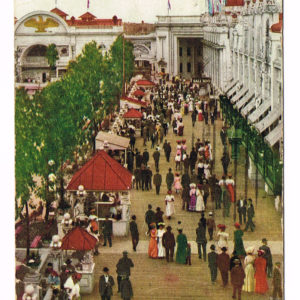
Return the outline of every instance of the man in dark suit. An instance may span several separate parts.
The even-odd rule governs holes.
[[[140,187],[141,189],[141,170],[140,168],[136,168],[134,171],[135,181],[137,191]]]
[[[109,269],[106,267],[103,268],[104,275],[100,276],[99,283],[99,292],[102,300],[110,300],[112,295],[113,295],[112,288],[113,285],[114,287],[114,280],[112,276],[110,275],[109,274]]]
[[[206,235],[205,227],[203,226],[202,222],[200,222],[198,223],[198,227],[196,230],[196,240],[198,247],[198,253],[199,259],[202,259],[201,246],[203,251],[203,257],[205,262],[206,260],[206,246],[207,242]],[[206,222],[205,225],[206,227]]]
[[[259,250],[263,250],[264,252],[263,257],[266,259],[267,263],[267,275],[270,279],[272,276],[273,264],[272,260],[272,256],[270,248],[267,245],[267,239],[265,238],[262,239],[262,244],[263,244],[260,248],[259,246]]]
[[[157,171],[159,168],[160,153],[157,147],[156,149],[153,154],[154,155],[152,155],[155,162],[155,167]]]
[[[102,227],[102,231],[104,238],[104,242],[103,246],[107,246],[106,245],[108,239],[109,247],[112,247],[112,242],[111,238],[112,234],[112,222],[113,221],[109,220],[109,216],[106,216],[105,221],[103,223]]]
[[[246,222],[247,204],[247,200],[242,200],[242,199],[237,202],[237,209],[239,216],[239,223],[242,224],[243,224],[242,220],[243,222],[243,219],[245,224]]]
[[[222,130],[220,132],[220,136],[223,146],[226,145],[226,141],[227,135],[225,128],[226,127],[222,127]]]
[[[192,147],[192,149],[190,153],[190,164],[191,174],[192,172],[195,168],[195,167],[197,160],[198,155],[196,151],[195,152],[195,147]]]
[[[230,162],[230,158],[228,152],[226,151],[224,151],[221,160],[223,168],[223,172],[226,176],[227,174],[228,166]]]
[[[172,188],[172,186],[174,182],[174,173],[173,175],[172,170],[173,169],[169,168],[169,171],[166,176],[166,182],[168,190],[171,190]]]
[[[140,168],[143,161],[143,157],[137,149],[136,154],[136,168]]]
[[[129,278],[130,274],[130,268],[135,266],[130,258],[128,258],[128,253],[127,251],[123,251],[123,256],[118,262],[116,266],[117,270],[116,271],[118,275],[117,278],[118,288],[118,292],[120,292],[120,285],[122,277],[123,276],[124,278],[124,276]]]
[[[155,222],[156,218],[155,216],[155,212],[152,210],[152,206],[150,203],[148,206],[148,209],[146,213],[145,214],[145,222],[147,223],[148,227],[148,232],[149,232],[151,228],[150,229],[150,224],[154,222]]]
[[[130,227],[130,231],[132,239],[133,250],[136,251],[136,248],[138,244],[139,240],[139,235],[138,228],[136,222],[136,217],[134,214],[132,217],[132,220],[129,225]]]
[[[163,235],[162,239],[162,243],[166,250],[166,259],[168,263],[170,261],[173,262],[174,251],[175,245],[175,239],[174,234],[170,231],[172,230],[171,226],[167,226],[166,230],[167,230]]]
[[[170,142],[169,141],[166,147],[165,153],[167,162],[171,161],[170,160],[170,155],[172,150]]]
[[[253,224],[253,219],[255,215],[254,207],[252,203],[252,200],[250,199],[248,199],[247,216],[247,221],[246,226],[244,231],[247,231],[250,226],[250,228],[253,233],[255,226],[254,222]]]
[[[208,266],[210,270],[211,276],[211,282],[214,284],[216,282],[217,274],[217,259],[218,255],[215,251],[215,245],[211,245],[210,247],[211,251],[212,252],[208,253]]]
[[[235,259],[234,262],[234,266],[231,270],[231,283],[233,287],[233,294],[232,298],[235,299],[236,297],[236,292],[238,292],[238,300],[241,300],[241,295],[242,287],[244,283],[245,273],[239,259]]]
[[[143,162],[146,167],[149,160],[149,151],[148,153],[147,149],[145,149],[142,156],[143,158]]]
[[[221,247],[222,253],[218,255],[217,260],[217,265],[220,271],[222,279],[223,285],[223,287],[226,287],[228,283],[228,273],[230,269],[230,258],[228,254],[226,253],[227,249],[226,247]]]
[[[162,177],[160,173],[159,175],[159,170],[156,170],[157,173],[154,175],[153,180],[153,184],[155,185],[156,189],[156,195],[159,195],[160,189],[160,187],[162,183]]]

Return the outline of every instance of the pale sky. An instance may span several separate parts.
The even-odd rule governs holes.
[[[146,22],[155,23],[157,15],[168,15],[168,0],[90,0],[90,5],[89,12],[90,12],[99,18],[112,18],[113,14],[121,18],[126,22],[140,22],[143,20]],[[69,19],[71,16],[78,17],[87,11],[87,0],[15,0],[15,16],[19,19],[26,14],[36,10],[42,10],[49,11],[55,7],[55,2],[57,1],[57,7],[69,15]],[[169,15],[199,15],[204,12],[206,0],[170,0],[171,8]]]

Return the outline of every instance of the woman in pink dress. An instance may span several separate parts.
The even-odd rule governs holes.
[[[182,188],[181,181],[179,173],[175,173],[174,184],[174,186],[176,193],[180,193],[179,192]]]
[[[156,258],[158,257],[158,253],[157,236],[157,232],[156,225],[157,224],[153,223],[151,224],[150,225],[151,229],[150,234],[150,240],[148,250],[148,256],[151,258]]]
[[[192,183],[191,185],[190,183],[190,196],[189,211],[195,211],[196,207],[197,198],[196,193],[196,184]]]

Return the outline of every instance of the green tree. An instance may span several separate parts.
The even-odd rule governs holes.
[[[56,62],[59,58],[57,49],[55,44],[51,43],[47,48],[46,53],[45,57],[46,56],[48,63],[52,72],[50,73],[55,74],[56,66]]]
[[[121,94],[122,91],[123,75],[123,56],[125,61],[125,82],[129,82],[132,76],[134,69],[134,62],[133,45],[129,40],[124,39],[123,35],[120,35],[115,41],[112,45],[110,51],[110,65],[116,80],[118,83],[117,87]],[[123,51],[123,44],[124,46],[124,54]]]
[[[37,150],[35,146],[35,133],[36,129],[34,124],[36,119],[34,107],[34,102],[30,100],[24,88],[16,90],[15,101],[15,168],[16,190],[15,200],[16,202],[16,218],[19,217],[25,205],[27,234],[27,259],[29,256],[30,243],[29,236],[29,215],[28,202],[35,187],[35,183],[33,179],[33,176],[36,170],[36,166]],[[17,203],[20,202],[20,205]]]

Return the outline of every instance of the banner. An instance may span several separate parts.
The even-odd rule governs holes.
[[[214,0],[208,0],[208,11],[211,16],[215,15],[214,14]],[[220,0],[215,0],[218,1]]]

